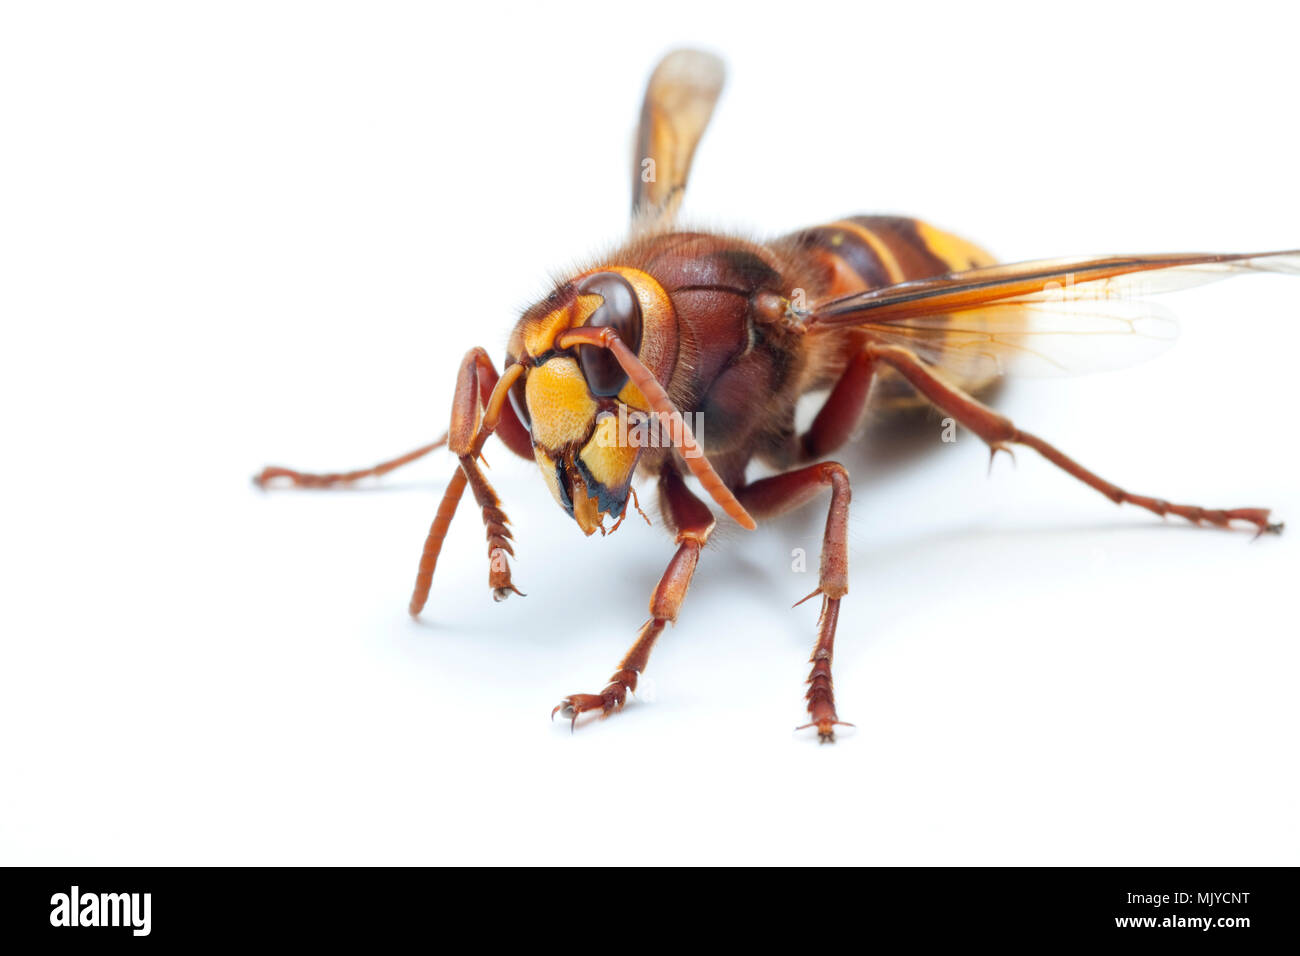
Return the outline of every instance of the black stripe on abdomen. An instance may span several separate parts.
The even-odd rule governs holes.
[[[803,249],[818,249],[836,256],[850,268],[869,289],[892,284],[893,280],[881,258],[868,242],[854,230],[833,226],[822,226],[803,230],[792,237]]]
[[[952,271],[953,267],[932,251],[920,234],[915,219],[893,216],[855,216],[847,220],[867,230],[888,248],[907,278],[912,279],[942,275]]]

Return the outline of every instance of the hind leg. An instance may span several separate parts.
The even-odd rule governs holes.
[[[1069,457],[1046,441],[1020,429],[1009,419],[997,413],[963,391],[943,381],[913,353],[900,347],[871,344],[866,347],[869,361],[885,363],[899,371],[917,390],[942,411],[970,429],[988,444],[992,455],[1016,443],[1032,448],[1067,473],[1103,494],[1118,504],[1132,504],[1160,515],[1174,514],[1196,524],[1206,523],[1226,528],[1234,521],[1248,522],[1256,527],[1258,534],[1279,533],[1284,525],[1269,522],[1269,509],[1257,508],[1210,509],[1195,505],[1175,504],[1160,498],[1130,493],[1106,480]]]
[[[348,484],[367,477],[378,477],[419,459],[448,444],[448,433],[437,440],[398,457],[368,468],[336,473],[309,473],[278,466],[268,466],[252,479],[256,485],[263,488],[277,479],[285,480],[291,487],[308,488],[327,488]],[[483,349],[472,349],[461,364],[460,381],[468,383],[467,387],[477,391],[479,408],[487,405],[499,375]],[[494,431],[509,449],[529,461],[534,460],[529,432],[507,404]],[[457,401],[473,406],[473,395],[463,395],[459,389]]]
[[[421,458],[446,444],[447,435],[436,441],[403,455],[368,468],[339,473],[308,473],[278,466],[268,466],[252,479],[258,487],[265,488],[270,481],[285,478],[292,487],[309,488],[327,488],[343,484],[348,484],[367,477],[378,477]]]

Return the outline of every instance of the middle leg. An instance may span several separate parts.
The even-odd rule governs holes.
[[[818,595],[822,597],[817,639],[811,659],[812,669],[808,679],[807,706],[812,722],[797,729],[816,726],[821,742],[834,742],[834,727],[838,725],[852,726],[838,719],[835,707],[831,669],[840,602],[848,590],[847,526],[851,491],[847,470],[837,462],[823,462],[757,481],[741,489],[736,497],[757,520],[773,517],[807,503],[823,489],[829,487],[831,495],[821,554],[818,587],[798,604]]]

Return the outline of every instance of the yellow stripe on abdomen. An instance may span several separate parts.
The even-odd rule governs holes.
[[[944,261],[950,271],[960,271],[993,265],[997,262],[991,254],[963,238],[936,228],[927,223],[917,220],[915,221],[918,236],[932,254]]]
[[[928,278],[995,264],[994,256],[971,242],[919,220],[901,217],[871,216],[848,219],[860,232],[871,233],[876,247],[885,246],[902,271],[902,281]],[[876,393],[878,405],[888,409],[903,409],[928,404],[899,376],[882,369]],[[994,380],[995,376],[970,374],[966,367],[950,367],[940,358],[936,366],[942,375],[954,384],[970,392],[979,392],[988,388]],[[978,324],[978,319],[967,315],[964,325]]]

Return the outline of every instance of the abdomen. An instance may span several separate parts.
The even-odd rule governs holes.
[[[795,232],[778,242],[798,265],[809,301],[824,300],[910,280],[919,279],[995,264],[994,258],[983,249],[959,237],[914,219],[888,216],[857,216]],[[893,407],[910,407],[923,402],[900,376],[888,369],[880,371],[872,401]],[[991,384],[992,378],[973,379],[956,368],[938,367],[946,379],[968,391],[977,392]],[[842,347],[846,354],[828,358],[831,369],[848,361],[848,353],[861,346],[861,338],[847,337]]]

